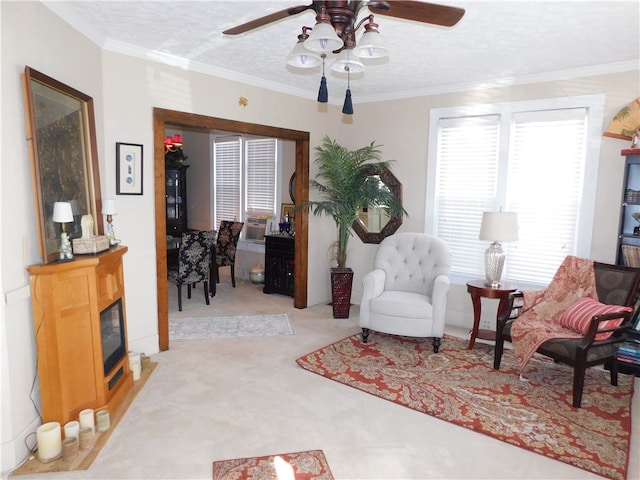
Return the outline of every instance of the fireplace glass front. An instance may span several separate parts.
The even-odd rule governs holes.
[[[106,377],[113,368],[126,354],[124,324],[122,305],[121,298],[100,313],[101,325],[101,330],[102,348],[104,367],[104,374]]]

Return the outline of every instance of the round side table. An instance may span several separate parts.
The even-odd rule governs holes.
[[[484,329],[480,330],[479,328],[481,313],[481,297],[488,298],[499,299],[497,314],[498,318],[506,306],[509,294],[517,290],[514,284],[507,282],[503,282],[497,287],[486,286],[484,280],[472,280],[467,283],[467,290],[471,297],[474,313],[474,322],[469,344],[468,349],[473,349],[476,338],[494,340],[496,335],[495,331],[488,330]]]

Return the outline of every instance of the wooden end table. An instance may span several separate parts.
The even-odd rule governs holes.
[[[474,322],[469,344],[468,349],[473,349],[476,338],[495,340],[496,332],[491,330],[483,329],[479,329],[481,313],[481,297],[499,299],[497,314],[498,318],[506,306],[509,294],[517,290],[514,284],[507,282],[503,282],[497,287],[486,286],[484,280],[472,280],[467,283],[467,290],[471,297],[474,313]]]

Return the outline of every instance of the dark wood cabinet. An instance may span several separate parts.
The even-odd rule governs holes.
[[[179,237],[187,230],[187,192],[186,171],[189,166],[180,166],[176,167],[167,167],[165,170],[165,188],[166,210],[166,223],[167,235]]]
[[[268,294],[277,293],[294,297],[294,256],[295,238],[288,235],[267,235],[265,238],[265,285],[263,291]]]

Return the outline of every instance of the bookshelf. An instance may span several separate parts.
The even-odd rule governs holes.
[[[620,154],[625,157],[625,165],[618,237],[618,246],[617,263],[636,268],[640,268],[640,149],[624,149]],[[618,368],[620,372],[640,376],[640,317],[637,313],[640,309],[640,298],[637,299],[633,327],[628,333],[628,339],[620,345],[618,356]]]

